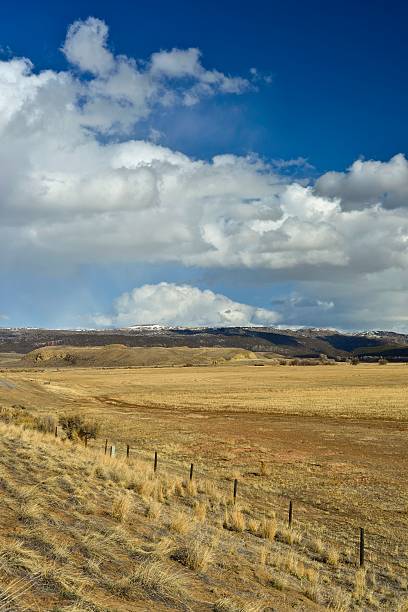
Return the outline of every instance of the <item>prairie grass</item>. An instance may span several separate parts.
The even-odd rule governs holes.
[[[268,560],[270,555],[270,551],[266,546],[262,546],[259,552],[259,563],[261,567],[265,566]]]
[[[334,612],[349,612],[351,605],[351,595],[346,591],[336,587],[330,593],[328,599],[327,605],[328,609]]]
[[[273,555],[271,555],[271,564],[276,567],[300,579],[304,579],[307,575],[310,576],[314,576],[314,573],[310,573],[310,569],[306,567],[304,563],[299,556],[292,551],[281,553],[276,553]],[[312,583],[317,580],[312,579]]]
[[[22,501],[19,507],[17,515],[20,521],[22,521],[28,524],[33,524],[37,523],[42,519],[43,515],[42,509],[40,503],[34,499],[27,499]]]
[[[246,526],[246,523],[244,515],[238,507],[234,507],[231,511],[225,511],[224,527],[233,531],[241,532],[245,530]]]
[[[260,521],[256,520],[258,519],[250,518],[248,521],[247,527],[248,531],[254,535],[258,535],[259,534],[260,526]]]
[[[150,518],[155,520],[159,518],[161,514],[162,510],[162,504],[159,502],[153,500],[149,502],[146,511],[146,516]]]
[[[312,538],[310,542],[310,549],[322,558],[325,552],[325,545],[323,541],[320,536],[315,536],[317,537]]]
[[[316,603],[320,603],[322,598],[322,590],[321,588],[318,584],[306,582],[304,584],[303,592],[306,597],[312,601]]]
[[[160,597],[173,602],[181,602],[187,599],[187,593],[188,583],[186,578],[182,572],[170,568],[161,561],[154,561],[152,562],[146,562],[142,564],[134,570],[128,580],[130,585],[136,585],[140,586],[148,593],[153,596],[157,595]]]
[[[285,543],[290,545],[299,544],[302,540],[302,536],[301,532],[297,529],[290,527],[280,526],[276,534],[278,539]]]
[[[132,501],[130,496],[128,492],[119,495],[114,501],[112,507],[112,516],[120,522],[125,522],[129,516],[132,506]]]
[[[277,522],[275,518],[266,519],[268,518],[263,518],[259,525],[258,532],[259,536],[266,539],[273,541],[278,531]]]
[[[169,609],[260,610],[267,607],[313,610],[317,605],[330,610],[405,610],[407,555],[396,509],[408,508],[403,476],[386,457],[395,448],[403,449],[404,434],[391,425],[403,421],[406,402],[402,370],[389,365],[374,376],[363,364],[355,370],[341,366],[332,368],[247,368],[200,368],[126,371],[46,372],[51,384],[39,390],[42,372],[12,374],[31,391],[32,401],[23,420],[20,408],[8,413],[9,423],[0,423],[0,481],[3,502],[0,541],[0,605],[12,580],[19,580],[25,596],[8,605],[17,611],[23,600],[26,609],[84,610],[129,609]],[[103,440],[91,440],[88,447],[54,438],[54,434],[30,429],[36,415],[44,412],[50,399],[56,416],[71,401],[94,418],[103,413]],[[366,536],[370,552],[364,579],[353,571],[358,525],[367,525],[372,524]],[[103,441],[115,431],[117,458],[103,455]],[[288,498],[295,499],[295,528],[284,525]],[[190,456],[200,467],[192,486],[185,478]],[[239,477],[238,505],[231,505],[232,478]],[[384,460],[373,473],[373,455],[384,446]],[[151,448],[159,450],[159,471],[153,475]],[[289,441],[284,444],[277,434],[276,414]],[[359,415],[379,419],[366,428]],[[124,459],[127,441],[133,445],[129,462]],[[393,496],[387,496],[387,479],[393,484]],[[296,444],[288,451],[292,427]],[[284,421],[283,412],[297,416]],[[298,423],[306,414],[313,420]],[[8,400],[0,389],[0,402]],[[340,424],[329,421],[334,415]]]
[[[178,549],[174,555],[174,558],[192,570],[196,571],[205,572],[213,562],[215,557],[214,547],[206,543],[202,537],[196,537],[187,541]]]
[[[185,494],[191,497],[196,497],[197,495],[197,485],[195,481],[193,480],[189,480],[186,485],[185,488]]]
[[[187,534],[192,528],[191,518],[184,513],[179,510],[172,519],[170,523],[170,529],[176,533],[183,535]]]
[[[340,558],[340,554],[338,550],[335,546],[331,546],[327,547],[324,553],[324,559],[326,563],[334,567],[337,567],[339,563]]]
[[[208,505],[206,501],[202,500],[201,500],[197,502],[196,503],[194,507],[194,516],[196,520],[200,523],[202,523],[206,520],[207,514]]]
[[[367,585],[366,582],[366,571],[364,568],[360,568],[355,571],[354,580],[354,590],[353,594],[356,599],[359,600],[363,599],[366,594]]]
[[[290,588],[287,578],[269,573],[268,578],[268,582],[270,586],[279,591],[285,591]]]

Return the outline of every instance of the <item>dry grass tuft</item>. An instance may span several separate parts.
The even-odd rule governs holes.
[[[185,491],[184,492],[183,482],[181,479],[177,479],[174,484],[174,494],[180,497],[184,497]]]
[[[317,584],[313,584],[306,582],[303,587],[303,592],[306,597],[312,601],[316,603],[320,603],[322,599],[322,591],[321,587]]]
[[[257,519],[251,518],[248,520],[248,524],[247,527],[248,531],[254,535],[259,535],[260,523]]]
[[[351,595],[338,587],[333,589],[328,598],[327,608],[335,612],[349,612],[351,605]]]
[[[236,507],[229,511],[225,511],[224,527],[233,531],[241,532],[245,530],[246,526],[245,518],[240,509]]]
[[[366,568],[360,568],[356,570],[354,578],[354,590],[353,594],[356,599],[359,600],[363,599],[366,593],[366,587],[367,589],[366,580]]]
[[[113,502],[112,507],[112,517],[121,522],[125,522],[129,516],[132,506],[132,501],[130,496],[128,492],[126,492],[117,497]]]
[[[152,519],[158,519],[162,511],[162,504],[156,501],[151,501],[148,506],[146,510],[146,516]]]
[[[213,480],[205,480],[200,482],[198,490],[206,495],[209,501],[215,504],[220,504],[223,500],[223,496],[216,486]]]
[[[276,574],[271,572],[264,564],[260,564],[255,572],[255,576],[258,582],[264,586],[269,586],[275,588],[276,590],[285,591],[288,587],[288,582],[285,577],[282,577]]]
[[[94,469],[95,476],[99,479],[105,481],[109,479],[109,475],[107,470],[105,466],[101,465],[96,465]]]
[[[20,507],[17,514],[19,520],[25,523],[29,524],[33,524],[40,521],[42,519],[43,515],[42,509],[38,501],[34,499],[27,499],[21,503]]]
[[[152,551],[153,555],[160,559],[166,558],[171,556],[174,552],[176,550],[176,546],[174,540],[170,536],[166,536],[161,538],[153,544]]]
[[[58,479],[58,484],[62,489],[68,493],[73,494],[75,494],[76,490],[76,487],[73,481],[68,475],[64,475]]]
[[[194,514],[195,518],[198,522],[203,523],[206,519],[208,505],[207,507],[207,502],[206,502],[202,500],[197,502],[196,503],[194,509]]]
[[[192,497],[196,497],[198,492],[196,482],[193,480],[189,480],[186,485],[185,490],[186,495]]]
[[[177,550],[173,557],[173,558],[182,563],[189,568],[195,571],[205,572],[212,563],[213,563],[215,555],[213,546],[206,544],[202,538],[197,538],[188,541]]]
[[[339,563],[340,558],[340,554],[337,548],[333,546],[328,546],[325,551],[323,557],[325,562],[329,565],[333,567],[337,567]]]
[[[304,578],[306,574],[306,567],[305,565],[298,555],[291,551],[285,553],[281,553],[277,552],[271,555],[270,559],[272,565],[300,579]]]
[[[150,499],[153,495],[155,490],[155,482],[149,479],[145,479],[135,484],[137,485],[136,486],[136,490],[142,498],[146,500]]]
[[[162,560],[165,558],[169,558],[177,549],[176,545],[172,537],[165,536],[154,542],[145,544],[141,547],[137,545],[131,545],[129,552],[135,558],[154,558],[158,560]]]
[[[280,591],[284,591],[288,589],[289,588],[288,581],[283,577],[282,577],[275,575],[270,574],[269,577],[269,584],[274,588]]]
[[[259,563],[261,567],[265,566],[268,561],[270,553],[269,549],[265,546],[262,546],[262,547],[259,552]]]
[[[263,538],[273,541],[274,540],[278,530],[277,525],[276,519],[274,517],[270,519],[265,518],[261,521],[258,532],[258,535]]]
[[[142,564],[134,570],[129,580],[130,585],[140,585],[147,593],[175,602],[188,601],[187,581],[185,576],[180,571],[176,571],[160,561],[149,561]]]
[[[183,535],[187,534],[192,528],[191,518],[184,513],[180,511],[173,517],[170,523],[170,529],[176,533]]]
[[[266,463],[263,461],[261,461],[260,464],[260,468],[259,472],[260,476],[264,476],[263,477],[271,475],[270,474],[270,470]]]
[[[278,539],[285,543],[290,545],[299,544],[302,540],[302,535],[300,531],[291,527],[287,527],[281,526],[278,530],[276,535]]]
[[[319,536],[313,538],[310,542],[310,549],[322,558],[325,552],[325,545],[323,541]]]
[[[272,565],[280,570],[292,575],[302,581],[307,581],[308,583],[316,585],[318,583],[319,575],[316,569],[311,566],[304,563],[300,556],[291,551],[284,553],[277,552],[273,553],[270,553],[268,557],[271,564]]]

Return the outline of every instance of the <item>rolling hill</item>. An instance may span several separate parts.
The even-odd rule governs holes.
[[[205,348],[196,348],[176,347],[172,348],[154,347],[129,347],[119,344],[114,344],[98,347],[50,347],[35,349],[24,356],[21,360],[22,365],[50,366],[105,367],[147,366],[151,367],[160,366],[186,366],[209,365],[256,359],[256,354],[250,351],[239,349]]]
[[[260,327],[194,328],[169,328],[157,326],[136,326],[132,328],[101,330],[58,330],[36,329],[0,329],[0,353],[10,352],[25,353],[48,346],[92,347],[121,344],[127,347],[160,347],[164,348],[187,347],[198,349],[206,348],[239,349],[252,352],[267,352],[281,355],[285,357],[317,357],[322,353],[331,358],[345,359],[355,355],[364,360],[375,360],[382,356],[394,361],[408,361],[408,335],[383,331],[356,333],[348,333],[324,329],[308,329],[288,330]]]

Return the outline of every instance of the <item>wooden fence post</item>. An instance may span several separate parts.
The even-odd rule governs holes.
[[[154,470],[155,474],[157,470],[158,457],[158,454],[156,450],[155,452],[154,457]]]
[[[105,444],[104,453],[106,456],[107,452],[108,444],[108,439],[105,439]]]
[[[127,444],[127,448],[126,455],[127,459],[129,459],[130,452],[130,448],[129,444]]]
[[[192,481],[193,477],[194,464],[192,463],[191,462],[190,469],[189,480]]]
[[[112,445],[110,448],[110,457],[114,457],[116,452],[115,445]]]
[[[364,528],[360,528],[360,532],[359,553],[359,563],[360,567],[364,566],[365,558],[365,537]]]
[[[235,506],[236,503],[237,494],[238,480],[236,479],[234,479],[233,497],[233,502]]]
[[[293,512],[293,503],[291,499],[289,502],[288,520],[288,524],[290,528],[292,526]]]
[[[58,437],[58,426],[55,426],[55,437]]]

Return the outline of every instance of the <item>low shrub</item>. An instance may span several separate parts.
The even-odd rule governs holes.
[[[57,424],[57,418],[53,415],[41,415],[35,418],[35,428],[40,431],[44,433],[53,433]]]
[[[99,425],[96,421],[90,420],[85,420],[81,415],[75,414],[70,415],[62,415],[59,419],[59,423],[64,431],[69,440],[83,439],[86,437],[95,439],[99,430]]]

